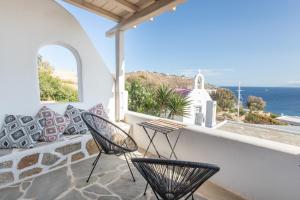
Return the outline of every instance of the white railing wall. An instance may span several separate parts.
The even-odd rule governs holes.
[[[212,182],[249,200],[300,200],[300,148],[298,147],[247,136],[214,129],[193,126],[185,128],[182,132],[175,151],[181,160],[186,160],[211,163],[216,164],[222,168],[217,175],[213,177]],[[132,135],[140,147],[145,149],[149,141],[143,129],[136,124],[147,120],[155,119],[155,117],[138,113],[131,112],[127,112],[125,116],[126,122],[132,125]],[[165,139],[163,135],[159,134],[154,141],[159,151],[166,157],[170,152]],[[172,143],[174,142],[176,133],[170,134]],[[152,147],[151,152],[155,153]]]

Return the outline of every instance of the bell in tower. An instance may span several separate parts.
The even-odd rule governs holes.
[[[203,89],[205,88],[204,81],[204,77],[202,73],[201,74],[201,70],[200,69],[198,73],[195,77],[194,82],[194,89]]]

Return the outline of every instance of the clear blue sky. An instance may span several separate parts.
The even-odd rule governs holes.
[[[56,70],[62,70],[71,71],[76,73],[77,71],[77,64],[76,59],[72,52],[70,51],[66,48],[61,46],[55,45],[50,45],[43,47],[39,50],[39,54],[42,56],[43,60],[50,62],[50,65]]]
[[[148,22],[126,32],[125,39],[125,45],[126,71],[147,70],[175,74],[193,75],[201,68],[208,82],[218,85],[236,85],[240,80],[244,86],[300,86],[300,0],[253,0],[249,1],[237,0],[189,0],[184,4],[178,7],[176,12],[166,13],[158,17],[152,22]],[[105,36],[105,32],[115,24],[103,18],[74,7],[59,1],[62,5],[72,13],[82,25],[109,68],[114,72],[114,40]]]

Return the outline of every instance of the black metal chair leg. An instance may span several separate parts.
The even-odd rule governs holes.
[[[101,150],[92,164],[94,166],[97,161],[99,158],[101,154]]]
[[[194,193],[193,192],[191,193],[184,199],[187,200],[191,197],[192,197],[192,200],[194,200]]]
[[[93,167],[86,182],[89,182],[91,176],[98,162],[98,161],[100,158],[102,152],[101,150],[95,161],[93,162],[96,164],[93,164]]]
[[[124,152],[124,156],[126,160],[126,162],[130,171],[133,181],[134,183],[135,181],[135,179],[132,171],[127,158],[125,153]]]
[[[157,194],[155,193],[157,192],[154,192],[155,196],[157,199],[158,200],[160,200]]]
[[[147,183],[144,191],[144,195],[146,195],[147,187],[148,189],[148,181]]]

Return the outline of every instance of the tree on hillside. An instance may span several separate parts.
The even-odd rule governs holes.
[[[228,111],[234,109],[236,104],[236,98],[234,94],[231,90],[223,88],[219,88],[214,92],[212,92],[211,96],[214,101],[217,101],[218,108],[222,110],[223,111]]]
[[[39,81],[40,91],[40,97],[41,101],[46,101],[67,102],[74,102],[78,101],[78,94],[77,90],[63,83],[62,80],[54,75],[54,70],[52,66],[51,66],[49,62],[43,60],[42,56],[39,55],[37,60],[38,68]]]
[[[250,110],[250,112],[255,111],[263,111],[266,105],[266,103],[261,97],[253,96],[249,96],[247,101],[247,105]]]

